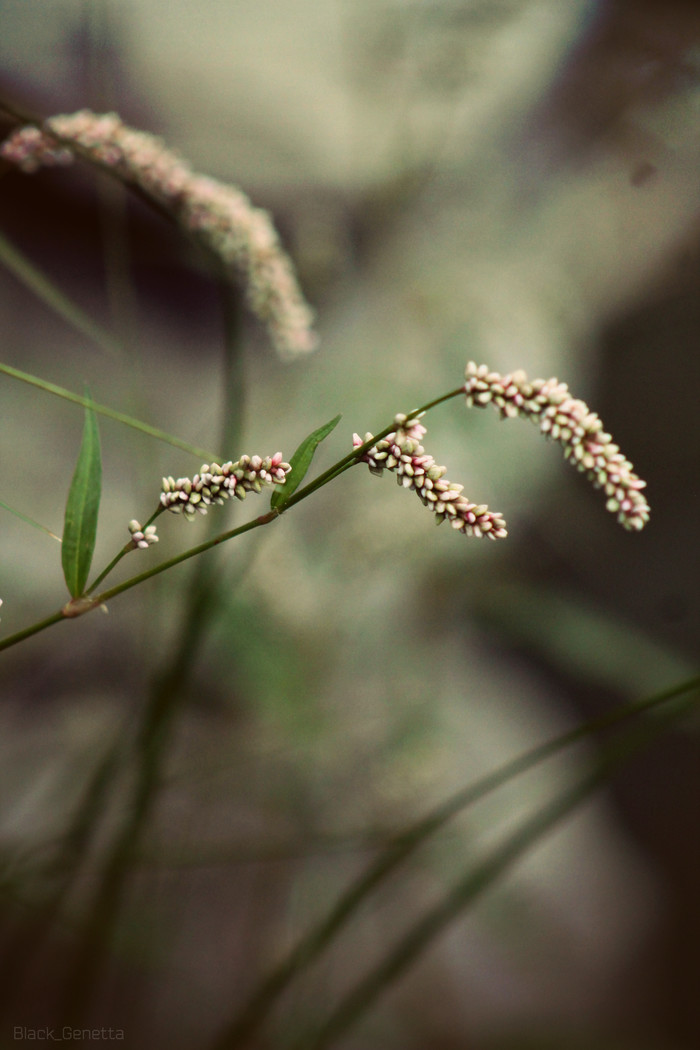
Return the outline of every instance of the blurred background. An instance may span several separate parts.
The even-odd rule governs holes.
[[[506,423],[454,400],[430,413],[425,446],[471,496],[506,515],[509,539],[494,545],[435,528],[416,497],[358,467],[276,522],[112,601],[108,612],[59,625],[2,654],[0,675],[1,1045],[15,1045],[14,1029],[64,1023],[124,1029],[126,1046],[212,1047],[247,996],[397,832],[455,791],[528,748],[626,701],[650,695],[696,672],[700,623],[698,365],[700,322],[700,9],[690,0],[199,0],[1,0],[0,99],[42,116],[91,107],[161,136],[198,170],[235,183],[272,214],[318,317],[319,351],[283,364],[245,312],[237,318],[240,382],[224,404],[224,312],[219,288],[202,257],[160,216],[83,165],[29,175],[2,169],[0,299],[5,363],[129,413],[225,457],[292,451],[311,429],[342,411],[342,422],[318,453],[319,469],[348,452],[353,432],[378,431],[396,414],[460,385],[467,360],[564,380],[597,411],[647,484],[652,520],[642,535],[624,533],[593,491],[525,421]],[[700,1044],[700,769],[695,728],[687,725],[660,738],[435,940],[334,1045],[350,1050],[690,1050]],[[291,984],[253,1036],[228,1045],[284,1048],[319,1025],[346,992],[500,835],[586,772],[596,741],[539,767],[448,824],[371,897],[324,957]],[[59,534],[83,425],[80,408],[0,375],[0,499]],[[192,475],[200,460],[101,419],[104,489],[95,566],[102,567],[157,504],[161,474]],[[0,507],[2,630],[10,635],[65,602],[58,543]],[[7,245],[22,253],[61,292],[112,333],[122,349],[110,355],[53,310],[21,278]],[[123,579],[206,537],[209,523],[162,517],[158,548],[130,556],[114,577]],[[266,499],[212,513],[217,532],[265,511]],[[220,449],[225,424],[241,446]]]

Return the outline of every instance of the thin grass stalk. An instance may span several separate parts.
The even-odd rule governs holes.
[[[342,894],[328,913],[304,935],[290,952],[254,989],[224,1030],[215,1046],[215,1050],[228,1050],[240,1046],[265,1023],[274,1005],[292,982],[300,977],[334,942],[372,892],[432,836],[466,808],[555,755],[592,735],[613,727],[633,717],[648,713],[691,690],[700,688],[700,676],[643,700],[630,702],[531,749],[457,792],[392,839],[382,852]]]
[[[341,1036],[354,1027],[383,994],[417,961],[437,937],[547,834],[606,784],[625,762],[654,743],[662,732],[697,706],[698,697],[694,696],[641,727],[636,727],[619,740],[604,749],[590,772],[578,783],[552,800],[527,819],[483,860],[469,868],[437,905],[427,911],[394,946],[340,1001],[316,1032],[304,1035],[289,1046],[288,1050],[326,1050]],[[218,1043],[217,1048],[232,1048],[235,1044]]]
[[[154,809],[175,725],[185,699],[190,678],[201,646],[219,603],[221,577],[214,559],[198,559],[188,586],[189,601],[170,655],[152,681],[134,757],[136,765],[136,783],[130,809],[109,850],[84,929],[84,936],[66,985],[63,1004],[63,1015],[66,1023],[79,1023],[87,1010],[101,978],[122,907],[128,881],[136,864],[142,836]],[[243,385],[242,351],[233,303],[227,296],[223,301],[225,324],[221,442],[224,448],[240,434],[241,419],[229,409],[241,397]]]
[[[114,741],[107,753],[100,760],[87,785],[82,797],[64,834],[58,858],[49,862],[47,874],[55,874],[56,884],[54,889],[32,914],[30,922],[20,924],[16,934],[6,945],[0,967],[4,977],[0,987],[0,1020],[9,1020],[16,1010],[17,993],[55,927],[79,871],[85,864],[99,820],[103,814],[114,779],[120,769],[123,741],[119,738]]]

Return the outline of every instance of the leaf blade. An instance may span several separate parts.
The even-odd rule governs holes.
[[[95,546],[101,490],[102,470],[99,435],[96,415],[90,405],[86,404],[82,441],[66,504],[61,557],[65,581],[72,598],[83,596]]]
[[[309,434],[300,444],[290,459],[291,470],[288,475],[284,484],[276,486],[271,498],[271,509],[277,509],[296,490],[308,471],[319,444],[334,430],[341,418],[341,414],[338,415]]]

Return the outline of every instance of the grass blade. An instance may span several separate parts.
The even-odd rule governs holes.
[[[90,406],[86,405],[83,435],[79,454],[69,492],[66,506],[62,548],[62,566],[68,590],[74,599],[83,594],[87,581],[95,545],[101,490],[102,469],[99,437],[96,415]]]
[[[61,543],[61,537],[58,536],[46,526],[36,521],[15,508],[6,503],[0,499],[0,507],[6,510],[26,523],[46,533],[54,539]]]
[[[466,870],[462,878],[401,937],[379,962],[345,995],[314,1034],[308,1034],[291,1044],[290,1050],[326,1050],[359,1021],[375,1002],[416,960],[442,932],[544,837],[597,791],[604,787],[625,762],[654,743],[662,731],[697,707],[698,700],[695,694],[667,711],[652,723],[637,726],[604,749],[591,770],[579,782],[551,800],[528,818],[478,863]],[[219,1043],[216,1050],[222,1050],[225,1044]]]
[[[185,451],[201,459],[210,461],[223,458],[212,454],[211,450],[202,449],[183,441],[176,437],[126,414],[93,401],[59,386],[0,362],[0,372],[68,401],[90,409],[97,413],[170,445]]]
[[[226,1028],[216,1046],[216,1050],[225,1050],[242,1045],[262,1024],[282,992],[323,953],[339,935],[371,893],[429,838],[455,816],[522,774],[587,737],[614,727],[630,718],[656,713],[657,708],[700,689],[700,677],[694,677],[642,700],[625,703],[602,715],[522,753],[499,768],[462,788],[394,837],[380,854],[343,892],[330,910],[262,980]]]
[[[0,232],[0,262],[19,280],[51,309],[82,334],[86,336],[106,352],[115,357],[123,357],[123,352],[118,340],[95,322],[78,306],[74,303],[14,245]]]

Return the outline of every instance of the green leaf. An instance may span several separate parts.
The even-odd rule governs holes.
[[[287,476],[285,484],[276,486],[271,498],[271,507],[274,509],[278,507],[296,490],[308,471],[318,446],[332,431],[337,425],[341,418],[340,414],[333,419],[316,429],[303,440],[291,458],[290,463],[292,469]]]
[[[101,477],[102,473],[100,447],[96,415],[90,405],[86,404],[82,442],[66,505],[62,550],[62,566],[68,590],[73,598],[82,597],[86,585],[95,545],[101,489]]]

